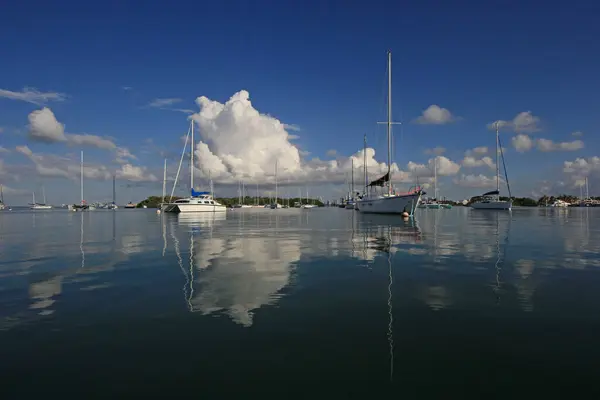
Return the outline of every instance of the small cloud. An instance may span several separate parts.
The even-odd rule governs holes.
[[[122,165],[120,169],[116,171],[116,178],[121,179],[137,182],[154,182],[159,180],[154,174],[148,173],[146,168],[142,167],[134,166],[130,164]]]
[[[297,132],[301,130],[301,129],[298,125],[292,124],[283,124],[284,128],[285,129],[291,131],[295,131]]]
[[[424,153],[430,155],[441,155],[446,152],[446,148],[440,146],[430,149],[426,149]]]
[[[427,109],[423,111],[422,115],[414,120],[414,123],[421,124],[427,124],[440,125],[450,123],[455,121],[457,117],[454,117],[448,109],[442,108],[437,105],[430,105]]]
[[[40,110],[36,110],[30,113],[28,117],[29,121],[29,136],[31,139],[48,143],[59,142],[65,142],[67,139],[64,132],[64,125],[58,122],[53,112],[49,108],[45,107]]]
[[[182,99],[178,98],[156,98],[148,104],[148,107],[157,108],[161,108],[173,105],[182,101]]]
[[[116,144],[110,140],[101,137],[96,135],[86,134],[68,134],[67,137],[68,143],[72,145],[94,147],[107,150],[111,150],[116,148]]]
[[[579,131],[575,131],[571,133],[572,136],[579,137],[583,136],[583,132]]]
[[[112,150],[116,148],[116,144],[111,140],[96,135],[86,134],[66,134],[64,125],[58,121],[50,108],[45,107],[40,110],[36,110],[30,113],[28,117],[29,121],[29,127],[28,135],[31,140],[49,143],[53,143],[62,142],[70,145],[95,147],[101,149]]]
[[[482,174],[476,175],[466,175],[462,174],[460,178],[454,179],[454,183],[459,186],[473,188],[488,188],[496,186],[496,179],[494,178],[488,177]]]
[[[132,87],[128,86],[124,86],[123,85],[122,90],[127,91],[129,91],[133,89]]]
[[[35,88],[24,87],[21,92],[16,92],[3,89],[0,89],[0,97],[9,99],[14,100],[18,100],[28,102],[34,104],[41,104],[46,103],[50,101],[64,101],[67,97],[67,95],[62,93],[56,92],[41,92]]]
[[[519,134],[511,139],[513,146],[516,150],[518,152],[523,153],[528,151],[531,150],[534,144],[532,139],[527,135],[523,134]]]
[[[329,150],[328,150],[326,154],[329,157],[336,157],[338,153],[337,154],[337,150],[333,149]]]
[[[575,151],[584,148],[584,142],[580,140],[576,140],[569,142],[559,142],[561,143],[553,142],[552,140],[540,138],[536,140],[536,145],[538,150],[543,152],[558,151]]]
[[[296,140],[300,138],[300,136],[299,135],[289,134],[288,135],[288,140]]]
[[[171,108],[163,108],[161,109],[170,110],[187,114],[192,114],[196,111],[189,109]]]
[[[495,169],[496,165],[494,161],[489,157],[484,157],[480,159],[476,159],[475,157],[471,156],[466,156],[462,161],[462,166],[468,168],[474,168],[478,167],[487,166],[492,169]]]
[[[488,153],[488,147],[482,146],[481,147],[477,147],[466,151],[465,154],[465,155],[469,156],[474,155],[483,155]]]
[[[522,113],[517,114],[512,121],[499,120],[488,124],[487,127],[490,130],[495,130],[497,125],[499,129],[506,129],[511,130],[518,133],[531,133],[540,131],[541,129],[539,125],[540,123],[540,118],[533,115],[531,111],[521,112]]]
[[[4,153],[5,154],[11,153],[10,152],[10,150],[5,148],[6,147],[0,146],[0,154]]]

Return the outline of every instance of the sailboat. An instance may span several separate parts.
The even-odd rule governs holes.
[[[345,208],[346,209],[352,209],[352,210],[356,209],[354,197],[355,193],[354,192],[354,158],[352,158],[351,161],[352,162],[351,166],[352,170],[351,175],[351,185],[350,194],[346,203]]]
[[[211,191],[207,192],[198,192],[194,190],[194,122],[192,119],[191,124],[191,135],[190,158],[190,175],[191,195],[188,197],[176,200],[174,202],[166,204],[164,208],[165,212],[179,213],[196,212],[226,212],[226,206],[221,204],[213,198],[211,181]],[[183,152],[178,169],[178,172],[175,180],[171,197],[172,198],[175,187],[183,159]],[[184,153],[187,143],[187,135],[186,137],[186,144],[184,144]]]
[[[43,210],[52,209],[52,205],[47,205],[46,202],[45,190],[43,186],[42,185],[42,189],[44,201],[43,203],[36,203],[35,198],[35,192],[33,192],[33,197],[31,205],[30,209],[34,210]]]
[[[84,210],[95,209],[95,207],[90,207],[86,202],[84,199],[84,189],[83,182],[84,172],[83,168],[84,158],[83,151],[81,151],[80,170],[80,194],[81,198],[80,200],[80,204],[75,204],[71,206],[70,207],[71,210],[76,211],[80,210],[82,211]]]
[[[388,149],[387,172],[384,176],[368,184],[366,189],[387,186],[387,193],[382,194],[374,193],[368,193],[363,196],[356,202],[356,206],[360,212],[366,213],[389,214],[400,214],[407,213],[412,216],[421,199],[423,192],[420,187],[413,187],[406,193],[398,193],[394,192],[391,182],[392,177],[391,162],[391,128],[392,124],[391,117],[392,104],[391,85],[391,51],[388,51],[388,77],[387,126],[387,145]]]
[[[113,196],[112,203],[107,206],[108,209],[112,209],[113,210],[118,209],[118,207],[116,204],[116,187],[115,180],[116,182],[116,177],[117,176],[113,175]]]
[[[273,202],[270,206],[271,209],[278,209],[283,207],[278,203],[278,187],[277,172],[278,163],[276,159],[275,168],[275,195],[274,204]]]
[[[479,201],[474,202],[471,206],[474,209],[484,209],[507,210],[511,210],[512,206],[512,199],[505,201],[501,201],[499,196],[500,192],[499,157],[499,153],[501,149],[499,145],[499,125],[496,121],[496,190],[484,193]],[[509,198],[512,197],[510,193],[510,188],[507,181],[507,185],[509,193]],[[504,163],[503,153],[502,158]]]

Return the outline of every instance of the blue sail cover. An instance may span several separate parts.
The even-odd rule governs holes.
[[[208,195],[211,193],[209,192],[196,192],[192,187],[191,192],[191,196],[193,197],[197,197],[203,195]]]

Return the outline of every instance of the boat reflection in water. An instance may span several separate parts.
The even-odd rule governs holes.
[[[233,321],[246,327],[252,326],[254,311],[263,306],[275,303],[281,296],[280,291],[289,283],[292,271],[292,264],[300,260],[300,240],[267,235],[255,236],[241,236],[233,232],[221,232],[217,235],[213,233],[226,218],[226,213],[180,215],[174,223],[178,224],[180,233],[183,227],[190,226],[186,244],[178,239],[171,225],[171,233],[179,266],[186,280],[183,290],[189,310],[207,315],[212,314],[224,314],[229,316]],[[188,248],[189,254],[182,255]]]
[[[355,230],[358,234],[359,251],[353,253],[353,255],[363,259],[369,263],[373,262],[377,256],[385,257],[386,263],[388,280],[386,289],[388,294],[387,298],[388,320],[386,335],[389,349],[389,380],[393,382],[394,371],[393,300],[393,290],[394,276],[392,264],[394,255],[404,246],[412,247],[419,244],[422,239],[421,231],[415,219],[409,219],[405,220],[382,215],[362,214],[352,214],[358,215],[358,219],[353,217],[353,248],[355,241]]]

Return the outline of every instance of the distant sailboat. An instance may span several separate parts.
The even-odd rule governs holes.
[[[42,203],[37,203],[35,199],[35,192],[33,192],[33,196],[32,203],[30,208],[33,210],[43,210],[52,209],[52,205],[47,205],[46,202],[45,190],[43,186],[42,185],[42,190],[44,202]]]
[[[86,202],[84,199],[84,185],[83,181],[84,173],[84,156],[83,151],[81,151],[80,170],[80,204],[73,204],[70,208],[71,210],[76,211],[80,211],[92,209],[96,209],[94,207],[90,207]]]

